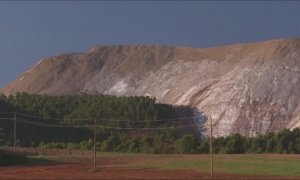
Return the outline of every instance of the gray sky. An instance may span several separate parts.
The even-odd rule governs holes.
[[[4,86],[28,69],[40,59],[49,56],[56,55],[61,53],[86,51],[96,45],[115,44],[160,44],[196,47],[209,47],[235,43],[259,41],[278,38],[293,37],[300,37],[300,2],[291,1],[287,2],[267,2],[218,1],[210,2],[205,1],[199,2],[148,2],[65,2],[48,2],[0,2],[0,87]]]

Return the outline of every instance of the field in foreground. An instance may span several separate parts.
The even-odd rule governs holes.
[[[79,155],[55,155],[41,156],[50,161],[36,163],[25,165],[1,167],[0,171],[0,178],[3,179],[32,179],[43,178],[76,179],[200,179],[210,178],[210,160],[208,155],[163,155],[141,154],[107,153],[102,153],[98,152],[97,157],[97,170],[92,170],[93,163],[91,154]],[[300,155],[253,155],[248,154],[244,155],[215,155],[214,159],[215,163],[215,177],[219,178],[238,179],[252,178],[271,179],[300,179]]]

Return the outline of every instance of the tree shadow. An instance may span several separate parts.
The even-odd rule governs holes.
[[[176,106],[174,107],[177,113],[179,113],[179,117],[190,117],[189,120],[193,122],[192,123],[191,127],[193,130],[196,136],[201,139],[206,139],[208,134],[207,135],[209,128],[210,127],[206,126],[208,119],[208,117],[201,111],[195,107],[180,105],[181,106]]]

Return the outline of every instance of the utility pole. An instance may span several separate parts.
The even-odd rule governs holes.
[[[96,169],[96,118],[94,121],[93,133],[94,132],[93,142],[93,146],[94,160],[94,169]]]
[[[210,116],[210,147],[211,161],[211,179],[213,179],[213,167],[214,169],[213,164],[213,136],[212,132],[213,134],[212,127],[212,119]]]
[[[16,113],[14,113],[14,154],[16,151]]]
[[[1,145],[4,141],[4,139],[3,139],[5,134],[4,133],[4,128],[0,127],[0,143]]]

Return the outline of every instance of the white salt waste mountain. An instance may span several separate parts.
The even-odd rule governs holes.
[[[155,97],[161,102],[176,105],[183,105],[193,107],[200,123],[207,123],[202,118],[201,114],[211,117],[214,125],[214,136],[223,136],[232,133],[240,133],[244,135],[251,136],[272,131],[276,131],[286,127],[291,129],[300,126],[300,39],[281,39],[256,43],[233,45],[206,49],[150,45],[98,46],[85,53],[78,53],[66,54],[45,58],[10,84],[0,91],[6,94],[13,94],[17,92],[25,92],[37,94],[55,94],[55,95],[80,93],[80,92],[130,96],[134,95]]]

